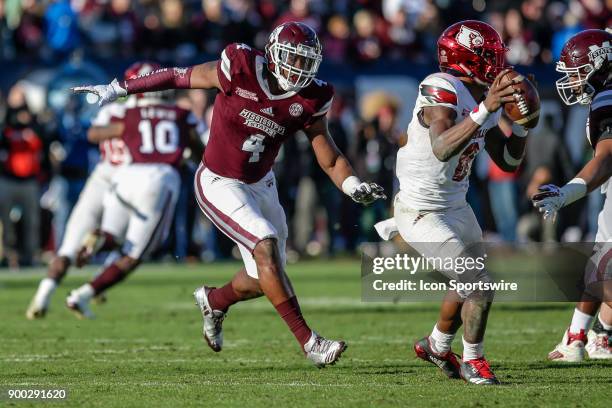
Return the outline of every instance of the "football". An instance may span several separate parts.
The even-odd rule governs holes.
[[[528,128],[533,128],[538,124],[540,109],[540,100],[538,92],[535,86],[523,75],[515,71],[510,71],[505,76],[504,80],[509,81],[516,78],[520,83],[513,85],[515,92],[515,102],[506,103],[504,107],[506,115],[514,122]]]

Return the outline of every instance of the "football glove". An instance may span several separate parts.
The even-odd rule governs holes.
[[[387,198],[382,187],[375,183],[371,182],[361,182],[350,195],[352,199],[356,202],[364,205],[368,205],[379,199],[385,199]]]
[[[564,192],[558,186],[551,184],[540,186],[539,188],[539,192],[535,194],[532,198],[533,205],[543,214],[543,218],[546,220],[550,219],[554,221],[557,213],[563,206],[565,202]]]
[[[127,90],[121,87],[116,77],[110,84],[104,85],[98,85],[80,86],[71,88],[74,93],[79,93],[94,94],[99,98],[98,101],[99,107],[114,101],[121,97],[127,96]]]
[[[540,187],[538,192],[532,198],[533,204],[543,215],[544,219],[548,219],[555,220],[557,212],[563,207],[570,204],[586,195],[587,191],[587,185],[584,179],[578,178],[574,178],[564,186],[560,188],[552,184],[545,185]]]

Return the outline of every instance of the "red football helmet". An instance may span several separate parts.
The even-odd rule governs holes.
[[[132,79],[139,76],[148,74],[152,72],[161,68],[161,65],[154,62],[140,61],[134,63],[127,68],[124,74],[124,80]]]
[[[271,33],[265,49],[269,70],[277,80],[281,88],[286,91],[297,91],[309,85],[316,75],[322,59],[322,48],[316,33],[312,28],[302,22],[289,22],[278,26]]]
[[[162,68],[161,65],[154,62],[143,61],[139,61],[134,63],[127,68],[124,73],[124,79],[126,80],[135,78],[140,76],[145,75]],[[164,94],[160,92],[149,92],[145,94],[141,93],[136,94],[137,99],[148,98],[157,99],[161,98]]]
[[[573,36],[565,45],[556,66],[556,71],[566,74],[556,82],[556,87],[561,98],[568,106],[576,103],[589,104],[595,92],[603,88],[610,81],[612,74],[612,33],[602,30],[593,29],[583,31]]]
[[[454,24],[447,28],[438,39],[438,59],[441,70],[457,76],[466,76],[472,78],[482,85],[490,85],[501,70],[506,69],[505,54],[508,49],[503,42],[500,35],[493,27],[486,23],[474,20],[466,20]]]

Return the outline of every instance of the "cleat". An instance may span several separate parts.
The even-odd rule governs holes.
[[[73,290],[66,299],[66,307],[72,311],[78,319],[94,319],[95,317],[89,306],[89,298],[80,297],[77,293]]]
[[[348,346],[344,341],[329,340],[320,336],[315,332],[313,330],[310,338],[303,348],[307,359],[311,360],[317,368],[322,368],[328,365],[334,365],[339,359]]]
[[[36,292],[30,303],[26,312],[26,318],[30,320],[40,319],[45,317],[48,310],[52,294],[53,294],[56,288],[57,284],[56,282],[49,278],[44,278],[40,282]]]
[[[92,298],[92,303],[97,305],[101,305],[106,303],[108,300],[104,292],[100,294],[96,295]]]
[[[587,342],[587,337],[582,329],[579,334],[570,333],[568,328],[565,332],[561,343],[558,344],[553,351],[548,354],[548,359],[553,361],[572,362],[580,362],[584,360],[585,354],[585,346]]]
[[[418,358],[436,365],[448,378],[455,379],[461,378],[460,371],[460,365],[457,359],[457,355],[451,351],[441,354],[434,352],[430,344],[429,336],[427,336],[414,343],[414,350]]]
[[[26,312],[26,318],[29,320],[33,320],[40,319],[44,318],[47,312],[47,308],[39,307],[39,305],[35,304],[34,299],[33,299],[28,308]]]
[[[585,349],[590,359],[612,359],[612,350],[609,346],[609,337],[607,332],[603,332],[597,333],[593,330],[589,330],[587,337],[587,343]]]
[[[223,340],[222,323],[227,313],[219,310],[213,310],[208,299],[208,295],[212,288],[205,286],[203,286],[195,290],[194,295],[193,293],[197,305],[201,311],[203,319],[203,328],[202,333],[208,345],[213,351],[218,352],[222,350]]]
[[[460,373],[462,378],[469,383],[479,385],[497,385],[501,384],[491,370],[489,364],[485,358],[481,356],[481,358],[465,361],[461,361],[460,366]]]

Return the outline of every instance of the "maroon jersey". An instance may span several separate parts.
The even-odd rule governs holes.
[[[271,94],[264,76],[265,58],[262,53],[243,44],[231,44],[223,50],[217,68],[217,72],[223,91],[216,96],[209,140],[204,153],[203,162],[212,171],[222,176],[236,179],[249,183],[257,182],[271,169],[278,152],[284,141],[298,131],[306,128],[329,110],[333,96],[333,87],[325,82],[316,79],[308,86],[298,92],[290,92],[280,95]]]
[[[125,110],[125,114],[122,120],[124,124],[123,140],[129,151],[134,163],[163,163],[177,166],[182,158],[183,152],[188,142],[190,132],[196,124],[195,118],[189,111],[173,105],[166,105],[159,103],[133,107]]]
[[[609,85],[594,95],[590,106],[589,115],[587,122],[587,137],[594,150],[597,143],[602,140],[607,139],[612,139],[612,85]]]

